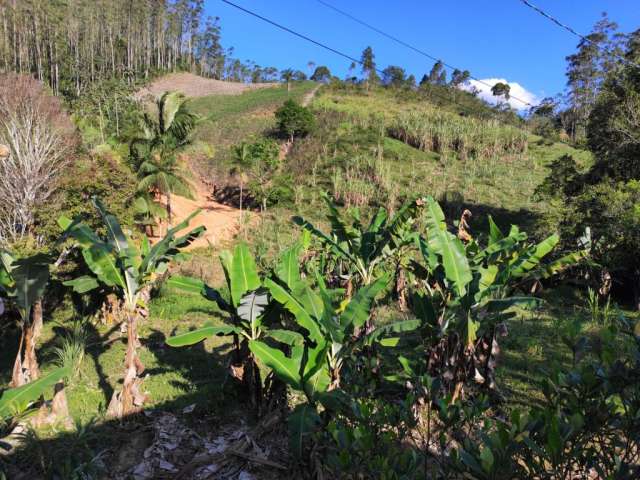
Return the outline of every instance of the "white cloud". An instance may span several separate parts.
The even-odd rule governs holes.
[[[470,80],[459,87],[464,90],[469,91],[475,88],[479,91],[478,97],[491,104],[497,104],[498,100],[491,92],[491,87],[497,83],[506,83],[510,85],[510,93],[511,97],[508,102],[513,109],[520,110],[526,110],[530,107],[522,102],[521,100],[525,101],[532,105],[539,104],[539,99],[536,95],[529,91],[517,82],[509,82],[505,79],[497,78],[489,78],[480,80]],[[505,101],[501,96],[499,101]],[[513,97],[517,97],[519,100],[517,100]]]

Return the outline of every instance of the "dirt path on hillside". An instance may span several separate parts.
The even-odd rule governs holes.
[[[138,91],[135,95],[136,98],[141,99],[150,95],[154,97],[158,96],[167,91],[178,91],[189,97],[198,97],[210,95],[238,95],[246,91],[250,90],[273,87],[279,85],[278,83],[264,83],[248,84],[237,82],[222,81],[198,76],[190,73],[174,73],[162,77],[152,82]]]
[[[301,106],[307,107],[310,103],[319,89],[322,85],[320,84],[316,86],[315,85],[314,89],[304,95],[301,102]],[[293,145],[293,142],[288,140],[280,146],[279,157],[280,162],[285,159],[289,153]]]
[[[242,211],[234,207],[217,202],[213,198],[213,190],[198,179],[192,182],[193,200],[173,195],[171,201],[173,225],[177,224],[197,209],[202,209],[201,213],[190,221],[189,228],[194,228],[201,225],[206,227],[206,233],[190,245],[189,249],[201,247],[216,246],[223,242],[230,240],[239,232],[241,221],[247,220],[253,213],[249,211]],[[181,91],[188,96],[199,96],[215,94],[239,94],[250,88],[265,88],[273,85],[269,84],[248,85],[207,79],[190,74],[172,74],[157,80],[137,94],[139,96],[156,95],[169,89]],[[309,92],[305,94],[301,102],[302,106],[308,106],[321,86],[317,85]],[[284,160],[292,146],[292,142],[287,142],[280,147],[280,158]],[[162,223],[158,231],[162,232],[166,231],[167,223]]]
[[[201,209],[201,213],[192,219],[188,228],[192,229],[201,225],[206,227],[205,234],[193,242],[188,249],[202,247],[217,246],[221,243],[232,239],[239,232],[242,216],[245,220],[252,213],[248,211],[242,211],[236,208],[216,202],[212,197],[212,189],[206,186],[201,181],[192,181],[192,193],[196,199],[192,200],[174,195],[171,199],[172,217],[174,226],[196,210]],[[166,224],[162,223],[158,232],[165,232]]]

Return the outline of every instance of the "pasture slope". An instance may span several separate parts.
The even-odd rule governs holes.
[[[300,234],[289,219],[298,213],[326,227],[319,191],[336,190],[338,173],[355,175],[349,188],[370,181],[356,170],[375,173],[373,203],[420,193],[447,198],[448,192],[461,192],[461,202],[486,222],[485,212],[503,221],[530,224],[548,207],[532,198],[535,186],[547,173],[549,163],[564,153],[574,154],[584,166],[590,162],[588,154],[529,135],[527,152],[486,159],[460,158],[454,153],[420,150],[394,137],[370,122],[399,112],[426,108],[422,102],[399,100],[383,90],[368,93],[336,92],[311,82],[295,83],[289,93],[285,86],[255,88],[180,74],[164,77],[151,84],[144,93],[160,94],[164,89],[178,89],[191,98],[190,105],[200,117],[192,145],[183,155],[192,174],[195,200],[173,197],[172,206],[176,222],[198,208],[203,211],[191,224],[207,226],[207,234],[192,250],[191,259],[180,265],[175,272],[200,278],[218,289],[225,281],[216,256],[237,236],[248,242],[262,267]],[[77,433],[39,433],[39,448],[48,450],[48,459],[73,451],[76,456],[102,452],[96,462],[109,465],[110,478],[176,478],[178,469],[191,472],[183,478],[283,478],[279,468],[289,463],[286,426],[280,423],[268,432],[256,432],[246,420],[246,407],[226,375],[227,356],[232,346],[228,338],[215,336],[192,348],[175,349],[166,347],[166,337],[211,323],[223,326],[223,313],[212,303],[196,295],[186,295],[165,285],[151,303],[148,319],[140,325],[140,358],[148,373],[143,384],[148,397],[145,415],[121,423],[104,420],[105,407],[121,376],[125,342],[116,325],[89,323],[86,358],[76,381],[66,388],[71,416],[83,428]],[[293,203],[276,206],[264,214],[255,215],[246,229],[239,210],[212,200],[212,185],[223,185],[233,164],[233,145],[274,133],[274,112],[288,98],[304,101],[316,112],[317,130],[288,149],[282,168],[291,174],[299,195]],[[584,301],[558,289],[545,296],[549,302],[543,309],[522,315],[505,340],[498,377],[508,410],[515,405],[536,403],[541,398],[540,383],[549,364],[571,364],[571,350],[560,340],[555,326],[558,318],[585,318],[589,314],[579,307]],[[73,320],[73,308],[56,309],[54,321],[44,323],[42,352],[54,343],[56,324]],[[252,445],[245,457],[221,454],[246,438]],[[18,479],[33,478],[27,459],[22,472],[13,472]],[[396,313],[381,307],[377,317],[383,322]],[[10,365],[15,351],[2,352],[3,365]],[[370,155],[376,162],[361,160]],[[423,110],[434,118],[436,112]]]

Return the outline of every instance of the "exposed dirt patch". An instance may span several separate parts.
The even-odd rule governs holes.
[[[199,181],[193,181],[192,190],[195,199],[193,200],[172,195],[171,206],[173,218],[172,222],[174,226],[196,210],[201,209],[201,213],[192,219],[188,228],[192,229],[201,225],[206,227],[205,234],[192,243],[189,248],[205,247],[218,245],[223,242],[231,239],[239,232],[241,216],[253,215],[251,212],[242,211],[232,206],[222,204],[214,200],[212,196],[212,190]],[[161,225],[159,231],[164,232],[167,225]]]
[[[238,95],[248,90],[273,87],[279,85],[275,83],[246,84],[237,82],[228,82],[201,77],[190,73],[174,73],[162,77],[154,81],[136,93],[136,98],[140,99],[150,96],[156,97],[167,91],[177,91],[181,92],[188,97],[198,97],[210,95]]]

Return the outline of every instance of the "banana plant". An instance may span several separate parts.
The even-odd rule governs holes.
[[[172,276],[168,281],[169,285],[188,292],[199,294],[218,305],[219,309],[227,314],[225,326],[204,325],[204,327],[171,337],[167,341],[168,346],[181,347],[196,344],[213,335],[231,336],[234,344],[233,357],[231,363],[231,374],[243,383],[249,391],[254,408],[260,408],[263,396],[261,375],[254,358],[248,347],[249,343],[262,337],[269,328],[262,323],[269,303],[269,296],[258,273],[256,264],[246,244],[238,243],[233,252],[225,251],[221,253],[220,258],[230,295],[230,302],[227,302],[219,292],[198,279],[180,276]]]
[[[336,302],[336,292],[327,289],[321,278],[317,279],[319,292],[312,288],[309,283],[301,278],[297,267],[281,265],[277,268],[278,277],[265,279],[264,283],[274,300],[295,319],[298,328],[294,330],[281,330],[270,334],[270,339],[253,340],[249,342],[250,349],[261,362],[267,366],[283,381],[306,398],[306,402],[297,406],[289,417],[290,438],[293,451],[298,455],[302,453],[304,441],[321,421],[318,412],[319,403],[327,409],[333,409],[340,396],[341,373],[348,359],[356,353],[358,345],[380,340],[388,333],[416,329],[420,322],[400,322],[364,333],[364,326],[369,320],[374,299],[389,284],[389,276],[384,276],[361,288],[351,298]],[[285,348],[278,348],[272,341],[282,344]]]
[[[42,253],[19,259],[7,251],[0,249],[0,293],[15,304],[20,318],[20,325],[21,333],[19,346],[12,374],[11,386],[18,387],[38,378],[39,371],[36,353],[36,344],[42,328],[42,305],[41,301],[46,289],[50,276],[49,268],[50,258]]]
[[[338,275],[347,277],[347,295],[349,295],[353,286],[351,278],[355,277],[355,286],[371,284],[377,277],[377,270],[389,259],[414,243],[415,234],[412,227],[423,204],[423,200],[415,200],[405,204],[390,218],[384,209],[380,208],[367,224],[363,224],[358,209],[352,211],[351,225],[344,219],[331,199],[326,194],[324,198],[329,211],[327,217],[331,225],[331,233],[324,233],[308,221],[300,217],[294,217],[293,221],[304,229],[310,232],[329,252],[338,265],[337,271]]]
[[[152,246],[144,233],[139,249],[130,236],[126,235],[115,216],[111,215],[99,199],[93,197],[93,203],[103,221],[107,236],[102,238],[81,221],[74,221],[63,216],[59,218],[58,222],[65,232],[64,237],[72,238],[80,250],[85,263],[91,273],[63,283],[73,288],[76,293],[86,293],[102,286],[116,294],[123,303],[127,318],[127,345],[124,380],[122,390],[114,392],[108,410],[108,415],[119,418],[140,410],[145,400],[145,394],[140,390],[142,380],[140,376],[144,369],[137,352],[139,341],[137,330],[139,320],[142,311],[146,311],[146,295],[155,281],[166,272],[171,262],[179,260],[183,257],[179,250],[187,246],[204,232],[205,227],[198,227],[185,234],[179,234],[199,212],[195,212],[174,228],[170,229],[165,236]]]
[[[533,308],[540,304],[540,299],[518,293],[518,289],[529,282],[554,275],[583,258],[583,252],[573,253],[545,265],[542,260],[552,252],[559,240],[558,235],[552,235],[538,243],[526,243],[527,235],[513,225],[508,235],[504,235],[489,216],[488,242],[484,247],[473,238],[465,244],[448,230],[442,210],[435,200],[429,196],[425,207],[426,235],[416,241],[424,259],[422,291],[415,292],[412,299],[414,312],[423,322],[428,341],[429,354],[427,373],[444,378],[448,387],[455,387],[457,394],[470,377],[492,389],[495,388],[494,373],[499,348],[498,338],[506,333],[506,321],[516,315],[512,307]]]
[[[0,395],[0,421],[5,421],[9,418],[21,415],[27,410],[32,403],[38,401],[44,394],[49,389],[66,377],[70,376],[71,367],[67,366],[57,368],[48,374],[27,384],[14,388],[5,389]]]

